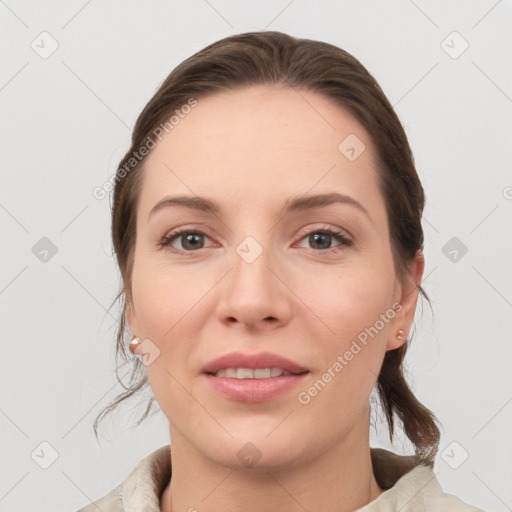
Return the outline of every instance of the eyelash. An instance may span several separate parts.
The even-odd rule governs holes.
[[[165,236],[158,244],[162,249],[167,249],[182,253],[192,253],[197,251],[192,250],[188,251],[179,249],[170,248],[173,241],[186,234],[194,234],[203,235],[209,238],[206,234],[200,231],[185,228],[183,229],[179,229]],[[327,228],[323,228],[319,229],[314,229],[309,231],[302,236],[300,240],[301,240],[313,234],[319,234],[331,236],[336,240],[339,241],[342,246],[350,247],[353,245],[353,241],[348,238],[341,232]],[[322,254],[333,253],[338,252],[338,246],[333,248],[323,249],[309,249]]]

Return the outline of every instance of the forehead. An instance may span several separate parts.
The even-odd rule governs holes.
[[[196,106],[180,116],[179,121],[153,148],[145,161],[142,195],[143,208],[148,209],[165,194],[173,192],[214,196],[222,199],[233,198],[276,201],[284,195],[291,195],[335,191],[357,196],[360,201],[376,199],[378,194],[373,143],[365,129],[348,111],[320,93],[279,86],[258,85],[197,98]]]
[[[173,118],[174,125],[164,137],[170,145],[185,142],[190,148],[189,152],[185,146],[179,149],[185,155],[200,147],[215,155],[226,149],[239,149],[238,152],[259,150],[274,151],[284,143],[290,144],[297,152],[326,151],[337,156],[339,151],[338,145],[344,137],[350,134],[356,135],[366,146],[371,145],[371,140],[364,128],[347,109],[320,93],[287,87],[280,84],[275,86],[265,85],[238,88],[232,91],[214,93],[198,99],[196,108],[188,109],[189,113]]]

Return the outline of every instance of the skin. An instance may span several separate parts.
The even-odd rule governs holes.
[[[137,216],[137,235],[126,319],[133,334],[154,343],[161,353],[146,368],[152,392],[170,423],[172,478],[161,499],[162,511],[175,511],[187,511],[192,507],[205,512],[232,510],[257,511],[351,511],[363,506],[382,494],[372,472],[369,443],[369,395],[375,383],[386,351],[401,346],[411,326],[425,262],[420,252],[409,267],[413,277],[402,284],[394,269],[384,199],[378,187],[374,147],[366,130],[345,110],[318,93],[262,85],[200,98],[196,107],[156,145],[146,160]],[[207,386],[200,369],[206,363],[233,350],[248,353],[273,352],[298,362],[309,370],[303,384],[265,403],[241,403],[223,397]],[[307,404],[300,404],[296,396],[321,378],[363,329],[372,325],[396,302],[404,308]],[[291,196],[337,192],[351,196],[366,208],[368,216],[350,204],[337,203],[283,216],[282,207]],[[221,205],[219,216],[178,206],[168,206],[149,216],[152,207],[167,195],[203,196]],[[350,134],[355,134],[367,147],[355,161],[349,161],[337,147]],[[235,250],[247,236],[253,237],[264,250],[254,262],[248,264]],[[348,247],[333,238],[317,242],[310,235],[325,227],[340,231],[354,243]],[[249,441],[257,447],[262,458],[248,469],[236,454]],[[185,235],[177,238],[164,249],[158,243],[179,226],[199,234],[192,249]],[[397,339],[397,329],[404,329],[403,340]]]

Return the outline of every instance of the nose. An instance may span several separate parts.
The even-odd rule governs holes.
[[[284,326],[291,320],[293,294],[286,285],[286,273],[278,263],[271,250],[264,248],[260,254],[254,260],[239,247],[239,252],[234,251],[231,270],[222,280],[220,296],[217,311],[218,317],[223,323],[231,325],[236,324],[250,330],[267,330]],[[249,251],[257,250],[253,244]]]

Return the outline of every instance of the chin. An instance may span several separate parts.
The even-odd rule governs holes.
[[[222,440],[216,439],[213,435],[208,439],[208,443],[203,453],[215,463],[233,470],[244,470],[253,471],[274,470],[295,466],[302,457],[307,458],[307,450],[314,452],[313,448],[299,432],[294,433],[284,430],[279,434],[271,429],[254,426],[249,430],[242,428],[230,430],[226,429],[231,432],[244,433],[241,435],[237,433],[233,438],[224,435]],[[273,428],[280,422],[273,421]]]

